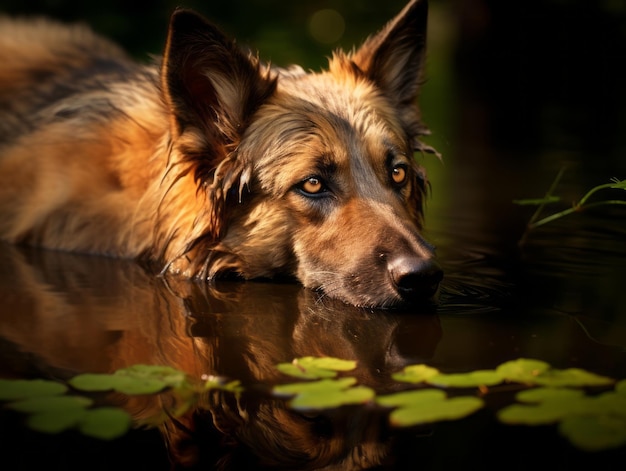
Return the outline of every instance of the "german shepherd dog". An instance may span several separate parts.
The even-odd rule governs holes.
[[[284,275],[296,277],[304,286],[357,306],[392,308],[434,297],[442,276],[431,247],[420,235],[427,180],[423,169],[412,156],[415,151],[436,152],[418,139],[427,132],[415,101],[422,81],[426,37],[427,1],[413,0],[384,28],[350,53],[334,52],[327,70],[311,74],[296,66],[285,69],[272,68],[239,47],[214,26],[192,11],[180,9],[172,14],[163,58],[148,66],[135,63],[116,46],[80,26],[64,26],[44,20],[0,20],[0,239],[57,249],[132,258],[158,266],[164,274],[209,281],[228,272],[246,279]]]

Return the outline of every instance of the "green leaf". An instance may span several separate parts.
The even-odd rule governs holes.
[[[305,393],[323,393],[329,391],[346,389],[353,385],[358,381],[353,377],[344,377],[346,378],[334,379],[323,379],[311,382],[303,382],[278,385],[273,388],[274,394],[278,396],[292,396]]]
[[[86,411],[86,413],[81,419],[79,425],[79,430],[85,435],[104,440],[110,440],[122,436],[130,429],[131,423],[131,418],[128,413],[121,409],[112,407],[104,407]]]
[[[618,382],[615,387],[615,392],[619,394],[624,395],[626,396],[626,379],[625,379]]]
[[[436,422],[446,420],[454,420],[463,418],[473,413],[483,407],[483,402],[480,398],[474,397],[456,397],[451,399],[427,401],[420,406],[415,406],[401,407],[391,412],[389,420],[392,425],[400,427],[404,427]]]
[[[572,368],[564,370],[559,370],[553,369],[542,372],[534,378],[534,384],[555,387],[573,387],[596,386],[606,386],[614,383],[614,379],[595,374],[578,368]]]
[[[294,363],[282,363],[277,365],[277,369],[283,374],[297,378],[304,379],[310,379],[333,378],[337,376],[337,372],[335,371],[316,368],[310,368],[306,369]]]
[[[0,379],[0,400],[11,400],[31,398],[35,397],[60,395],[66,392],[67,388],[64,384],[53,381],[43,380],[44,379],[24,380],[16,379],[14,380]]]
[[[567,417],[575,415],[580,412],[580,407],[579,403],[550,401],[536,405],[526,405],[514,404],[506,407],[500,410],[497,415],[500,421],[507,424],[530,425],[543,425],[555,423]]]
[[[430,384],[441,387],[457,387],[464,388],[471,387],[492,386],[501,383],[503,380],[502,376],[497,372],[493,370],[478,370],[473,372],[454,374],[441,374],[429,377],[426,381]]]
[[[113,374],[83,374],[72,378],[69,382],[74,388],[86,391],[101,391],[114,390],[128,395],[149,394],[153,394],[159,392],[168,387],[178,388],[184,385],[186,378],[185,373],[167,366],[153,365],[135,365],[130,367],[118,370]]]
[[[34,413],[51,411],[56,410],[66,411],[74,409],[84,409],[90,406],[93,401],[88,398],[77,396],[50,396],[48,397],[39,397],[31,398],[7,404],[7,407],[20,412],[27,413]]]
[[[562,389],[541,387],[539,388],[529,389],[517,393],[516,398],[519,402],[536,403],[548,401],[564,401],[581,399],[585,397],[584,391],[572,389]]]
[[[33,414],[28,417],[27,422],[28,427],[35,431],[52,434],[56,434],[72,428],[76,426],[80,422],[87,412],[87,409],[76,407],[78,408],[60,409],[53,409],[43,410]]]
[[[308,356],[295,359],[290,363],[281,363],[277,365],[277,369],[284,374],[298,378],[305,379],[312,379],[331,378],[336,377],[338,371],[350,371],[357,367],[355,361],[346,360],[330,357],[316,357]]]
[[[622,417],[602,416],[579,416],[564,419],[559,426],[560,433],[568,439],[573,444],[580,449],[591,452],[605,450],[620,447],[626,445],[626,419]]]
[[[416,407],[435,401],[445,401],[447,397],[446,393],[437,389],[423,389],[417,390],[405,391],[377,397],[376,402],[380,405],[386,407]]]
[[[430,367],[424,364],[416,364],[407,366],[400,372],[392,374],[392,378],[397,381],[405,382],[414,384],[423,382],[434,376],[441,374],[436,368]]]
[[[345,405],[358,404],[362,404],[371,401],[375,396],[375,392],[370,388],[363,386],[357,386],[344,389],[338,389],[332,388],[325,390],[317,390],[304,392],[297,395],[290,403],[290,407],[297,410],[315,410],[335,408]]]
[[[503,363],[496,368],[496,372],[501,375],[502,378],[508,381],[534,384],[537,376],[550,369],[550,365],[548,363],[538,360],[521,358]]]

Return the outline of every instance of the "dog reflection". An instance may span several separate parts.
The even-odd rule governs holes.
[[[357,361],[358,368],[350,374],[382,394],[397,387],[389,375],[405,365],[431,358],[441,334],[438,317],[430,314],[407,315],[361,310],[327,298],[320,300],[312,292],[295,285],[256,283],[227,283],[209,288],[183,281],[173,285],[154,279],[134,264],[116,260],[0,247],[1,337],[32,362],[27,368],[41,368],[40,376],[70,377],[81,372],[109,372],[135,364],[164,364],[183,370],[193,377],[220,375],[241,380],[248,390],[239,397],[223,391],[210,391],[189,414],[166,420],[161,427],[175,466],[226,469],[285,467],[291,469],[363,469],[390,459],[390,444],[381,438],[381,417],[364,407],[344,408],[319,414],[301,414],[287,408],[284,402],[257,391],[257,386],[289,380],[276,370],[275,365],[304,355],[333,356]],[[168,392],[157,396],[113,396],[113,400],[128,410],[139,424],[162,415],[175,399]]]

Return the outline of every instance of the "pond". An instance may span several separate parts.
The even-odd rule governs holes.
[[[29,414],[0,407],[1,468],[6,469],[220,469],[500,469],[622,469],[626,460],[626,409],[617,412],[622,424],[612,434],[624,439],[590,452],[564,434],[558,422],[535,426],[502,423],[497,413],[516,402],[515,394],[529,386],[511,381],[451,388],[399,381],[394,375],[410,365],[424,364],[448,374],[497,369],[503,363],[520,359],[537,359],[560,371],[577,368],[619,381],[626,378],[626,206],[606,205],[566,216],[524,233],[535,207],[515,205],[512,200],[543,197],[562,168],[567,168],[554,191],[563,201],[544,208],[545,215],[568,208],[592,187],[626,177],[623,131],[584,125],[595,122],[600,106],[584,95],[574,116],[567,91],[558,99],[545,91],[531,98],[519,95],[504,105],[505,90],[476,84],[496,67],[476,71],[454,55],[465,51],[470,58],[488,57],[482,45],[468,46],[452,25],[458,18],[447,2],[433,3],[430,78],[423,91],[424,116],[434,133],[429,140],[443,155],[443,159],[417,156],[428,169],[432,186],[426,213],[427,239],[435,244],[445,274],[437,307],[402,311],[364,310],[347,306],[291,283],[219,281],[207,286],[155,277],[133,262],[0,244],[0,379],[48,379],[64,385],[83,373],[107,374],[136,365],[162,365],[187,374],[182,386],[154,393],[86,392],[70,388],[66,394],[90,397],[95,407],[115,406],[131,415],[131,430],[107,441],[72,429],[56,434],[33,431],[28,425]],[[280,371],[278,365],[307,357],[351,360],[354,367],[337,375],[356,378],[356,385],[371,388],[373,396],[356,404],[300,409],[273,391],[274,386],[301,381]],[[399,427],[390,422],[390,410],[375,400],[403,390],[442,389],[448,396],[481,398],[482,407],[466,416]],[[624,123],[624,93],[607,105],[602,118]],[[600,77],[583,92],[602,98],[610,91]],[[624,199],[621,189],[605,190],[595,195],[593,201]],[[570,388],[595,395],[614,389],[611,385]],[[511,58],[489,53],[511,69]],[[196,385],[214,381],[217,386],[203,389]],[[512,84],[511,94],[525,87]]]

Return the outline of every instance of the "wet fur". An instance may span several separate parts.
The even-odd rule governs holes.
[[[294,274],[304,285],[356,305],[389,307],[404,301],[389,279],[386,261],[399,251],[429,261],[433,256],[431,247],[420,238],[426,177],[413,157],[414,150],[431,150],[417,139],[426,132],[415,103],[421,81],[425,50],[427,5],[421,0],[411,2],[396,18],[352,53],[334,52],[327,71],[308,73],[297,67],[273,70],[239,48],[210,23],[190,11],[178,10],[173,14],[163,59],[147,65],[136,64],[114,45],[81,26],[63,26],[43,20],[0,20],[0,238],[57,249],[132,258],[158,263],[165,273],[207,280],[225,273],[236,273],[247,279]],[[328,190],[319,198],[302,192],[302,182],[311,177],[322,178]],[[402,186],[394,186],[389,174],[400,164],[408,175]]]

